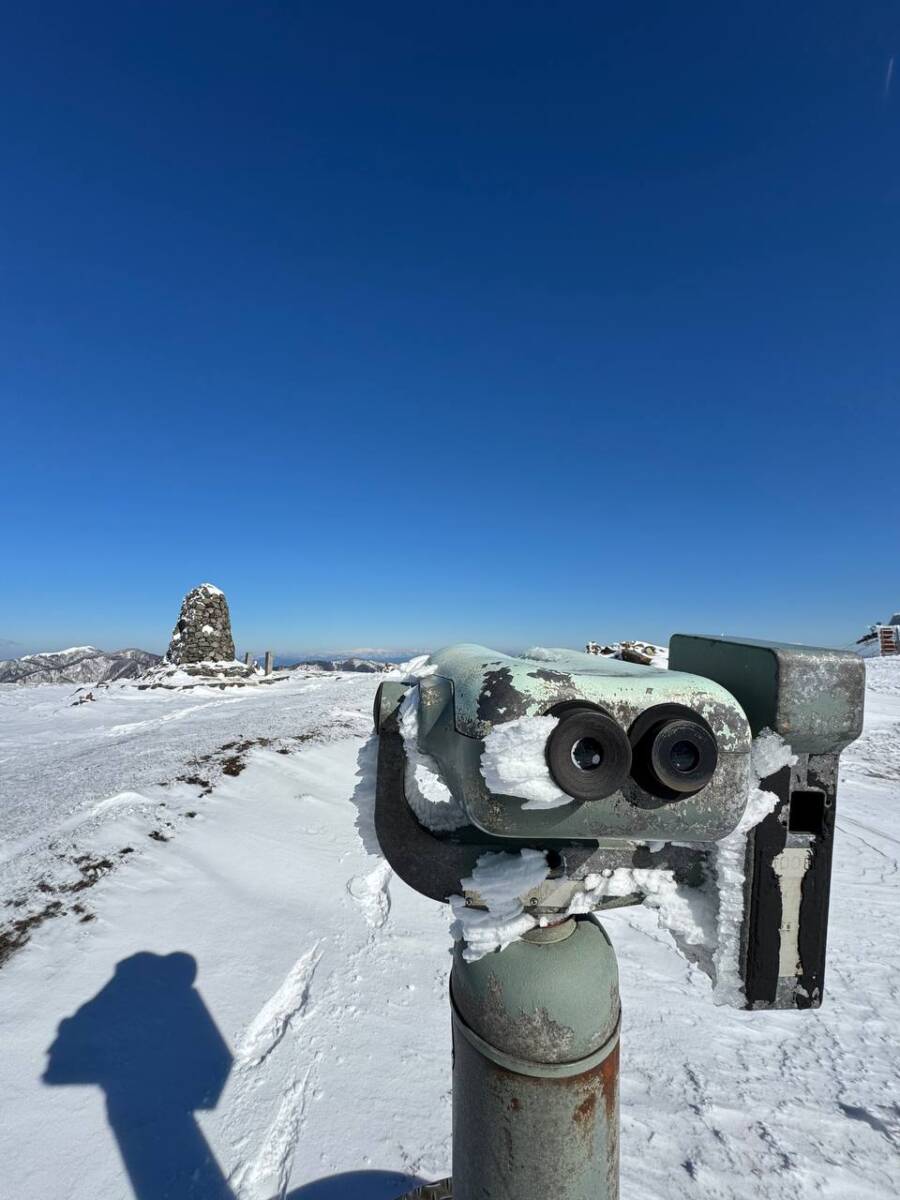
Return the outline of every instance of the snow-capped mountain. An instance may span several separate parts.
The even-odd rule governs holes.
[[[394,669],[397,664],[385,661],[379,661],[354,657],[343,659],[324,659],[310,658],[291,665],[290,669],[301,668],[305,670],[313,670],[320,669],[327,672],[347,672],[378,673]]]
[[[140,649],[129,648],[112,651],[104,651],[91,646],[79,646],[56,652],[45,652],[27,655],[20,658],[0,661],[0,683],[31,685],[50,683],[90,684],[135,677],[160,660],[160,656]]]

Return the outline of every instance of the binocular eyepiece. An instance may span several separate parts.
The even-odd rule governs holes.
[[[661,800],[674,801],[699,791],[711,780],[718,762],[718,744],[705,719],[685,706],[664,703],[645,711],[633,724],[628,732],[610,715],[600,710],[582,706],[570,706],[561,713],[559,722],[548,738],[545,751],[548,768],[553,779],[564,792],[582,802],[600,801],[620,790],[631,776],[642,789]]]
[[[548,737],[545,752],[548,768],[552,777],[562,791],[582,802],[599,801],[619,790],[629,775],[632,763],[632,749],[625,731],[610,715],[591,708],[579,706],[566,710]]]

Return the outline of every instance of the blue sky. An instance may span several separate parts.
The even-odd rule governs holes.
[[[208,578],[227,591],[239,644],[281,649],[426,647],[461,638],[511,647],[697,630],[844,643],[900,605],[898,538],[900,190],[900,79],[887,77],[900,47],[900,11],[894,3],[503,4],[85,3],[9,7],[0,52],[0,409],[2,416],[0,636],[33,649],[74,643],[164,645],[185,589]]]

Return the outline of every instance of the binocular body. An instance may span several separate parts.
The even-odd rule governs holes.
[[[733,830],[745,809],[749,787],[750,726],[735,698],[715,682],[688,673],[659,669],[567,650],[542,651],[540,659],[504,655],[477,645],[458,645],[438,651],[430,658],[435,672],[419,682],[418,746],[438,763],[442,777],[474,826],[495,838],[713,842]],[[537,715],[558,719],[545,741],[546,766],[564,801],[549,809],[530,806],[515,794],[496,794],[487,784],[481,762],[493,729]]]
[[[739,824],[756,786],[771,794],[770,811],[742,834],[739,969],[747,1007],[812,1007],[822,996],[839,755],[862,730],[865,667],[854,653],[747,639],[676,635],[670,641],[669,670],[566,650],[540,650],[513,657],[476,645],[455,645],[432,654],[426,671],[415,681],[381,683],[375,705],[375,728],[380,735],[375,824],[383,850],[401,877],[424,894],[443,899],[459,892],[479,853],[530,848],[555,852],[557,865],[542,890],[524,899],[536,914],[565,911],[575,889],[589,874],[621,867],[672,871],[679,882],[719,890],[718,847]],[[398,720],[401,704],[414,687],[416,753],[427,756],[464,817],[463,826],[436,832],[424,828],[407,805],[404,772],[408,751]],[[529,756],[553,798],[551,803],[534,803],[502,769],[489,769],[499,738],[507,760]],[[768,728],[788,744],[793,765],[751,771],[751,740]]]

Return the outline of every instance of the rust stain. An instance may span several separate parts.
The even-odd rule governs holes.
[[[574,1076],[525,1076],[490,1060],[489,1071],[500,1080],[509,1081],[527,1079],[530,1085],[552,1089],[567,1089],[577,1085],[581,1090],[588,1089],[599,1082],[603,1092],[608,1115],[615,1111],[618,1089],[619,1063],[619,1042],[604,1060],[589,1070]]]
[[[526,1076],[490,1061],[486,1063],[486,1081],[494,1110],[503,1117],[498,1123],[494,1151],[495,1161],[503,1179],[510,1179],[526,1170],[536,1188],[535,1195],[555,1195],[555,1173],[561,1163],[570,1163],[605,1177],[607,1195],[618,1196],[619,1158],[618,1086],[619,1054],[616,1046],[601,1063],[578,1075],[565,1077]],[[533,1147],[531,1137],[533,1115],[543,1092],[546,1097],[547,1111],[570,1116],[571,1124],[555,1122],[554,1127],[545,1131],[539,1149]],[[595,1162],[595,1154],[602,1155],[602,1161]]]
[[[607,1117],[611,1123],[615,1118],[617,1113],[619,1066],[619,1042],[598,1068],[601,1074]]]
[[[619,1132],[618,1099],[619,1063],[620,1042],[617,1042],[613,1050],[600,1066],[605,1105],[607,1116],[608,1143],[607,1164],[610,1195],[617,1194],[619,1175]]]

